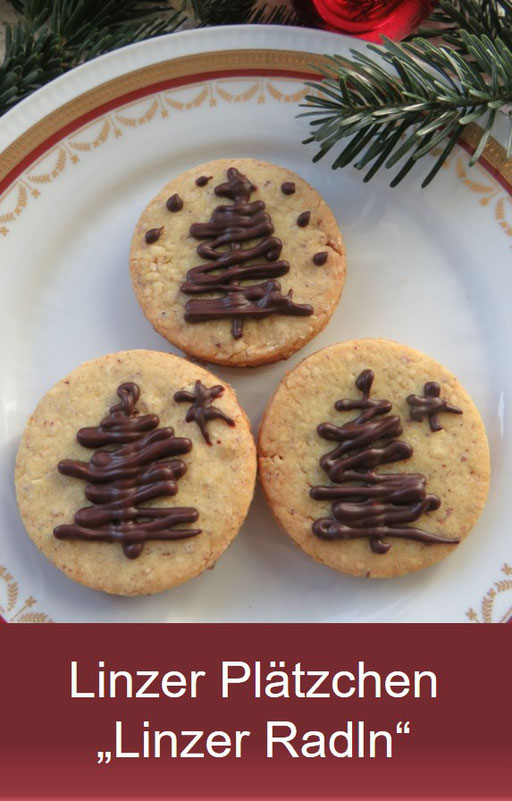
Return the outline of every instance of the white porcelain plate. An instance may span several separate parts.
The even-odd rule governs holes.
[[[467,152],[459,147],[428,190],[418,188],[431,160],[395,190],[388,189],[390,175],[382,171],[367,185],[354,168],[333,172],[328,159],[312,164],[314,150],[301,144],[308,126],[296,116],[315,54],[348,51],[355,41],[316,31],[248,26],[178,33],[111,53],[56,80],[6,115],[0,122],[1,373],[0,410],[2,425],[0,531],[0,613],[6,621],[304,622],[369,622],[504,621],[512,615],[512,546],[510,527],[511,428],[509,410],[511,391],[512,206],[506,172],[498,170],[499,145],[488,147],[486,162],[469,170]],[[258,490],[242,533],[212,571],[172,591],[139,600],[110,597],[74,584],[46,561],[26,535],[17,512],[12,474],[19,439],[28,416],[46,390],[81,362],[108,352],[133,348],[169,349],[167,343],[150,328],[132,293],[127,264],[131,233],[141,210],[166,181],[199,162],[230,156],[258,157],[284,165],[302,175],[323,194],[338,218],[348,249],[348,277],[342,302],[326,330],[290,361],[252,370],[215,369],[221,378],[232,383],[256,427],[267,400],[286,371],[309,353],[338,340],[373,336],[391,338],[410,345],[441,361],[459,377],[481,410],[490,441],[493,473],[489,502],[481,520],[461,548],[435,568],[395,580],[368,581],[342,576],[309,560],[278,529]]]

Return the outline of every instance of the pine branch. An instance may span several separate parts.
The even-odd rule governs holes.
[[[122,4],[115,0],[27,0],[23,2],[17,0],[12,4],[23,13],[24,19],[18,25],[5,25],[6,41],[6,52],[0,68],[0,115],[33,91],[69,69],[101,54],[131,43],[176,30],[184,20],[183,15],[167,5],[150,0],[123,0]]]
[[[248,22],[253,11],[254,0],[240,0],[236,4],[235,9],[231,8],[234,4],[229,0],[192,0],[191,4],[195,14],[200,23],[205,26],[210,25],[240,24]]]
[[[39,29],[29,23],[21,23],[15,26],[5,26],[5,54],[3,62],[0,68],[0,113],[3,113],[20,100],[45,83],[61,74],[67,68],[60,53],[58,36],[48,28]]]
[[[191,0],[194,12],[201,25],[214,25],[243,24],[248,23],[255,24],[259,23],[291,25],[300,25],[297,16],[284,5],[279,6],[269,10],[266,4],[259,9],[255,0],[210,0]]]
[[[132,43],[177,30],[186,19],[186,13],[156,0],[44,0],[11,0],[12,5],[24,18],[18,25],[6,25],[6,53],[0,68],[0,115],[36,89],[68,70],[101,54]],[[266,5],[259,9],[255,0],[191,0],[191,5],[201,25],[215,25],[245,23],[299,24],[295,14],[282,5],[269,10]]]
[[[512,102],[512,52],[500,38],[491,41],[486,35],[477,36],[462,29],[459,34],[461,52],[446,46],[436,46],[428,40],[418,37],[406,43],[398,44],[386,39],[383,46],[367,48],[380,56],[381,62],[364,52],[351,50],[353,59],[336,56],[330,57],[330,69],[325,70],[323,83],[310,85],[317,91],[305,99],[310,110],[300,116],[311,116],[312,135],[304,142],[316,142],[321,146],[313,160],[318,161],[340,142],[345,145],[332,164],[333,170],[353,163],[360,170],[371,164],[363,180],[368,181],[382,167],[393,168],[404,156],[408,156],[390,184],[395,187],[419,160],[443,143],[443,150],[421,185],[426,187],[437,173],[456,143],[466,125],[477,120],[483,120],[483,132],[470,163],[474,164],[481,154],[491,131],[497,111]],[[509,156],[512,149],[512,119],[509,142]],[[388,72],[390,66],[396,73]]]
[[[286,5],[281,5],[269,10],[264,6],[260,9],[256,8],[253,13],[250,19],[250,24],[272,24],[283,25],[300,26],[301,22],[297,16],[292,10],[288,9]]]
[[[461,47],[461,30],[481,36],[486,35],[491,39],[500,38],[512,49],[512,0],[445,0],[440,0],[429,17],[425,25],[419,28],[417,35],[427,38],[441,36],[444,43],[457,47]]]

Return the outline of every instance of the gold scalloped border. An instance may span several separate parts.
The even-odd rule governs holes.
[[[479,615],[472,607],[465,614],[471,622],[480,623],[506,623],[512,620],[512,577],[512,567],[506,563],[502,566],[501,571],[507,578],[496,581],[483,597],[481,602]],[[508,594],[507,601],[505,607],[507,611],[496,614],[496,599],[503,594]]]
[[[47,614],[33,609],[37,604],[36,599],[31,596],[27,597],[24,601],[19,602],[19,586],[17,582],[4,565],[0,565],[0,585],[5,591],[5,606],[0,605],[0,614],[5,618],[9,613],[11,623],[50,623],[54,622]]]
[[[247,102],[256,96],[258,102],[265,102],[266,94],[279,102],[298,103],[307,91],[302,89],[287,93],[275,85],[275,81],[292,80],[296,85],[297,77],[276,76],[275,80],[254,75],[254,83],[239,92],[231,91],[237,76],[200,81],[199,76],[241,70],[311,73],[318,71],[325,63],[324,58],[315,54],[290,51],[260,50],[231,50],[192,55],[157,63],[125,74],[102,84],[80,95],[38,121],[0,154],[0,181],[4,180],[35,149],[68,125],[97,108],[138,90],[175,79],[198,76],[198,93],[192,100],[179,100],[180,87],[159,91],[109,111],[66,137],[38,159],[3,193],[0,203],[12,195],[13,203],[11,209],[0,215],[0,234],[6,236],[9,230],[5,224],[14,222],[28,205],[29,197],[36,198],[42,193],[39,187],[52,182],[71,164],[78,162],[81,155],[100,146],[112,135],[116,137],[123,135],[123,127],[130,128],[149,122],[157,116],[168,117],[169,109],[181,111],[207,103],[213,106],[220,100],[229,103]],[[512,200],[506,189],[470,178],[462,158],[452,156],[445,166],[453,165],[460,180],[473,192],[477,194],[481,205],[495,204],[494,218],[508,236],[512,236]],[[4,585],[6,596],[5,608],[0,605],[0,614],[17,623],[53,622],[46,613],[31,610],[38,603],[31,595],[19,604],[19,585],[4,565],[0,565],[0,585]],[[512,159],[507,161],[505,150],[492,136],[484,149],[483,157],[490,167],[501,176],[501,182],[512,190]],[[483,598],[480,617],[472,608],[466,614],[472,622],[493,622],[494,599],[498,594],[512,590],[512,580],[504,579],[496,582]],[[481,134],[478,126],[470,125],[462,138],[473,148]],[[50,169],[37,172],[43,161],[55,156]],[[93,127],[93,137],[85,141],[79,136]],[[507,576],[512,574],[512,568],[505,564],[501,569]],[[145,100],[149,101],[146,109],[133,112]],[[512,614],[512,608],[498,622],[505,622]],[[252,79],[250,75],[240,80],[246,83]]]
[[[23,159],[48,138],[81,116],[128,93],[171,80],[199,75],[228,72],[232,70],[282,70],[291,72],[314,73],[323,62],[323,58],[313,54],[290,51],[260,50],[233,50],[231,51],[217,51],[187,56],[162,62],[132,71],[99,85],[68,102],[40,120],[25,132],[0,154],[0,182],[4,179]]]

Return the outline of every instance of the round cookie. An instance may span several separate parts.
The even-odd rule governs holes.
[[[107,355],[79,366],[45,395],[28,421],[18,452],[15,477],[18,504],[25,527],[40,550],[69,577],[91,588],[123,596],[152,594],[180,584],[210,568],[238,533],[252,499],[256,469],[255,447],[248,421],[230,385],[221,385],[210,372],[177,356],[152,351],[136,350]]]
[[[203,361],[232,366],[254,366],[286,358],[303,346],[324,328],[338,303],[345,277],[345,253],[340,233],[332,212],[316,190],[288,169],[259,160],[234,158],[214,161],[197,166],[170,181],[147,206],[137,224],[132,240],[130,264],[134,291],[145,314],[157,332],[186,353]]]
[[[433,359],[406,346],[385,340],[371,339],[338,343],[312,354],[286,375],[266,408],[259,434],[259,470],[264,492],[278,523],[309,556],[341,572],[369,578],[386,578],[428,567],[450,554],[472,529],[485,505],[489,481],[489,451],[483,423],[470,397],[451,373]]]

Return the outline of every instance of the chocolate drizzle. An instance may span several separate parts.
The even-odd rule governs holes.
[[[73,524],[56,526],[54,536],[60,539],[79,539],[93,541],[120,542],[127,558],[133,559],[139,556],[146,540],[177,540],[192,537],[202,533],[200,529],[172,529],[177,525],[197,521],[199,514],[197,509],[188,507],[154,507],[141,505],[157,498],[173,496],[178,492],[177,482],[186,472],[186,465],[181,459],[169,458],[191,451],[192,444],[189,439],[174,437],[173,428],[159,428],[159,416],[150,414],[138,416],[135,406],[140,394],[137,384],[129,382],[120,385],[117,390],[120,402],[110,408],[110,414],[100,422],[99,427],[83,428],[77,434],[78,443],[87,448],[100,448],[113,445],[121,446],[113,450],[96,450],[89,463],[73,460],[62,460],[57,467],[61,474],[90,482],[85,489],[85,495],[94,505],[78,510]]]
[[[183,201],[181,197],[176,193],[170,196],[166,202],[166,206],[169,211],[174,213],[182,210],[183,206]]]
[[[458,414],[463,414],[462,410],[450,404],[445,400],[440,398],[440,385],[436,382],[431,381],[424,384],[424,396],[412,394],[407,397],[406,401],[410,408],[410,419],[415,421],[422,422],[424,414],[428,416],[430,427],[432,432],[436,432],[442,430],[442,426],[439,421],[437,415],[441,412],[446,412]]]
[[[145,234],[145,240],[147,244],[151,244],[157,241],[159,238],[164,227],[149,229]]]
[[[185,422],[196,422],[206,443],[211,446],[211,440],[207,428],[207,421],[214,419],[219,419],[234,427],[235,423],[231,418],[220,409],[212,405],[213,400],[221,396],[224,392],[224,387],[218,384],[208,389],[199,379],[195,383],[194,392],[190,392],[186,390],[181,390],[175,393],[174,398],[175,402],[188,402],[193,403],[186,413]]]
[[[396,439],[402,432],[401,420],[398,415],[389,415],[392,405],[388,400],[375,400],[369,396],[374,376],[373,371],[367,369],[360,373],[355,383],[363,397],[357,400],[339,400],[334,404],[337,411],[360,409],[361,415],[339,427],[327,422],[319,425],[317,431],[322,438],[339,443],[335,449],[321,457],[320,464],[335,486],[314,486],[309,493],[316,500],[333,500],[332,517],[316,519],[311,529],[318,538],[329,540],[368,537],[373,553],[385,554],[392,544],[382,540],[384,536],[410,539],[429,544],[456,544],[460,540],[447,538],[412,527],[399,525],[416,521],[423,513],[439,508],[441,500],[435,495],[426,494],[426,478],[423,474],[391,473],[377,473],[374,468],[379,465],[410,458],[413,452],[411,445]]]
[[[243,321],[245,317],[262,318],[274,313],[298,316],[309,316],[314,312],[311,305],[293,303],[291,289],[287,295],[281,295],[281,286],[275,278],[289,272],[289,262],[279,259],[282,248],[281,240],[273,236],[274,226],[262,200],[250,202],[250,196],[257,188],[233,166],[227,170],[227,181],[215,187],[215,194],[233,200],[233,204],[217,206],[208,223],[194,223],[190,229],[190,235],[201,242],[197,248],[198,255],[207,262],[189,270],[180,291],[189,295],[216,292],[220,292],[223,296],[197,300],[189,300],[186,305],[185,320],[191,324],[221,318],[232,318],[232,335],[236,340],[243,335]],[[239,282],[257,278],[267,279],[263,283],[241,286]],[[242,247],[242,243],[258,239],[262,241],[249,247]],[[266,261],[256,261],[262,258]]]

